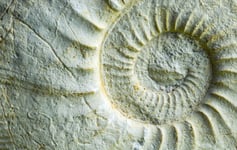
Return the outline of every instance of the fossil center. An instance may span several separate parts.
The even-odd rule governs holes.
[[[173,90],[182,84],[189,73],[194,68],[202,68],[201,65],[210,66],[209,62],[208,57],[204,50],[197,41],[186,36],[182,34],[176,33],[165,33],[160,35],[152,40],[143,48],[142,52],[139,56],[135,66],[135,70],[139,80],[141,84],[149,89],[164,90],[168,91]],[[205,70],[207,71],[203,71],[203,75],[210,76],[210,71]]]

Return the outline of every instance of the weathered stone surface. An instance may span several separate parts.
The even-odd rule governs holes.
[[[130,150],[152,150],[158,149],[167,150],[214,149],[224,149],[233,150],[237,149],[237,2],[233,0],[97,0],[44,0],[40,1],[32,0],[0,0],[0,145],[0,149],[30,149],[52,149],[65,150],[70,149],[107,150],[113,149]]]

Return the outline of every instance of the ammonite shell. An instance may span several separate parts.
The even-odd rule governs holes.
[[[237,85],[236,87],[237,59],[237,40],[236,25],[233,25],[233,16],[230,11],[227,17],[218,17],[219,10],[216,2],[211,2],[213,11],[203,4],[190,1],[174,2],[144,0],[136,4],[117,21],[109,32],[102,47],[101,58],[101,75],[106,93],[114,107],[118,110],[125,116],[135,121],[161,126],[162,135],[168,138],[169,144],[161,148],[176,149],[192,149],[193,144],[197,144],[198,149],[205,149],[212,145],[220,147],[217,141],[221,139],[231,145],[229,149],[233,149],[236,145],[236,126],[236,107]],[[173,136],[168,137],[169,132],[178,136],[178,141],[178,145],[172,145],[172,141],[177,141]],[[207,140],[210,145],[205,145],[195,143],[195,138],[202,142]],[[221,130],[232,135],[226,140]],[[179,144],[180,140],[184,140],[181,147]],[[185,142],[189,142],[189,146],[183,145]],[[171,128],[168,130],[163,128]]]

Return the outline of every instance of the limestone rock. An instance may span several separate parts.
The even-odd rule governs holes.
[[[37,149],[78,150],[131,150],[185,150],[224,149],[233,150],[237,149],[237,2],[233,0],[96,0],[44,0],[40,1],[32,0],[1,0],[0,5],[0,144],[0,149],[32,150]]]

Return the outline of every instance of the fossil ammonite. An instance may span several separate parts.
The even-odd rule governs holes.
[[[226,9],[228,17],[219,17],[218,5],[217,2],[208,2],[213,5],[206,6],[200,2],[199,5],[191,1],[174,2],[158,1],[154,0],[150,1],[147,0],[137,3],[120,17],[118,21],[114,23],[105,40],[102,49],[100,57],[101,61],[101,75],[105,91],[114,107],[127,117],[140,122],[161,126],[168,126],[179,132],[179,128],[193,128],[190,132],[187,138],[202,136],[202,140],[210,131],[210,137],[206,140],[215,145],[215,138],[223,136],[228,133],[232,135],[227,141],[232,145],[236,145],[236,120],[236,107],[237,55],[236,26],[233,22],[230,10]],[[203,131],[195,129],[195,126],[201,126]],[[212,10],[208,7],[213,7]]]
[[[0,0],[0,145],[0,149],[21,150],[29,149],[92,150],[177,150],[220,150],[237,150],[237,4],[236,0],[43,0]]]

